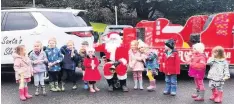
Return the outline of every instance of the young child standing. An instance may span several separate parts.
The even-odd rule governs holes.
[[[146,60],[145,59],[143,53],[141,53],[138,49],[138,42],[137,40],[133,40],[131,43],[131,49],[129,51],[129,67],[132,69],[133,73],[134,85],[135,83],[134,87],[135,91],[138,87],[138,80],[139,82],[139,87],[142,91],[144,89],[143,87],[142,72],[143,70],[144,72],[144,62],[142,62]]]
[[[72,88],[73,90],[77,89],[77,77],[75,71],[75,69],[80,60],[80,58],[77,51],[74,46],[74,42],[71,40],[69,40],[66,45],[61,48],[61,52],[64,56],[64,58],[62,62],[62,69],[63,73],[62,80],[62,89],[60,90],[65,91],[65,87],[64,87],[66,79],[67,79],[68,76],[69,78],[73,83],[73,87]]]
[[[80,63],[78,65],[78,69],[79,67],[82,71],[84,76],[85,70],[85,68],[83,64],[84,60],[84,58],[88,57],[87,56],[86,50],[88,46],[89,48],[89,43],[87,41],[83,41],[81,45],[81,49],[79,50],[79,54],[81,58]],[[84,81],[84,87],[82,88],[86,89],[90,88],[88,86],[88,82]]]
[[[187,57],[187,61],[188,61],[190,67],[189,68],[189,76],[194,78],[194,82],[196,86],[196,93],[192,94],[192,99],[193,97],[195,101],[204,101],[204,95],[205,89],[203,80],[205,75],[206,69],[206,57],[204,52],[205,46],[201,43],[197,43],[193,45],[193,50],[192,55]]]
[[[163,54],[162,61],[162,67],[160,68],[160,72],[163,72],[165,75],[165,81],[166,83],[165,88],[163,93],[166,94],[164,95],[171,94],[173,96],[177,95],[176,94],[177,86],[177,75],[180,74],[180,59],[178,53],[174,48],[175,43],[176,42],[172,39],[165,41],[165,53]]]
[[[139,43],[140,52],[144,52],[146,55],[145,64],[147,72],[147,74],[150,84],[149,88],[148,86],[147,89],[149,91],[154,91],[156,88],[156,78],[155,80],[154,76],[158,75],[159,64],[158,61],[156,52],[154,52],[154,50],[149,48],[146,44],[144,45],[140,45]]]
[[[36,86],[36,90],[35,94],[36,96],[39,95],[39,88],[42,87],[42,94],[45,95],[46,95],[46,91],[44,81],[44,74],[46,71],[46,67],[45,63],[47,63],[48,62],[47,57],[45,53],[42,48],[43,48],[42,45],[43,44],[39,41],[36,41],[34,44],[34,50],[31,52],[29,57],[32,62],[34,75],[34,85]],[[38,85],[40,84],[41,86]]]
[[[95,85],[97,80],[98,82],[101,78],[100,72],[99,72],[98,68],[99,62],[98,57],[97,59],[94,55],[95,49],[91,47],[87,49],[87,56],[84,60],[84,63],[83,64],[85,68],[85,72],[84,75],[83,80],[88,82],[89,84],[90,93],[91,92],[95,92],[101,90]]]
[[[15,52],[14,54],[13,52],[14,63],[14,67],[15,73],[16,83],[19,83],[19,92],[20,98],[23,102],[24,101],[27,99],[32,98],[32,94],[31,96],[28,92],[28,88],[27,83],[31,81],[31,77],[33,74],[33,70],[32,68],[30,59],[26,56],[26,52],[25,47],[24,45],[20,45],[16,47]]]
[[[56,40],[55,38],[51,38],[50,40],[49,38],[48,44],[49,44],[46,50],[45,51],[45,52],[47,56],[48,62],[48,68],[49,68],[48,72],[50,79],[50,85],[51,89],[49,90],[54,91],[61,91],[61,90],[58,85],[58,79],[60,70],[61,70],[60,63],[63,59],[63,56],[59,49],[56,46]]]
[[[210,80],[209,83],[209,87],[211,87],[212,91],[212,97],[211,95],[210,100],[212,100],[217,103],[218,103],[222,102],[223,98],[223,90],[224,82],[228,79],[230,78],[229,67],[229,65],[226,59],[225,58],[224,52],[224,48],[220,46],[216,46],[212,51],[212,58],[211,56],[208,60],[208,63],[211,67],[208,73],[207,79],[208,78]]]

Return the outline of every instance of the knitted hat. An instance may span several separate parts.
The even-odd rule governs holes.
[[[91,52],[89,51],[95,52],[95,49],[92,47],[88,47],[87,50],[87,52]]]
[[[86,41],[84,41],[83,40],[82,45],[88,45],[90,44]]]
[[[138,44],[139,42],[138,47],[139,48],[148,46],[141,40],[138,40]]]
[[[197,43],[193,45],[193,48],[199,52],[199,53],[203,53],[205,49],[205,47],[203,43]]]
[[[174,49],[175,43],[176,42],[172,39],[170,39],[166,41],[165,44],[165,45],[171,49]]]

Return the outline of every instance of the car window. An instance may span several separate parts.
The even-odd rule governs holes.
[[[77,22],[80,26],[87,26],[87,24],[81,17],[77,16],[75,17]]]
[[[68,12],[41,12],[45,17],[55,25],[59,27],[80,27],[85,25],[83,23],[79,24],[80,19],[76,19],[74,15],[72,13]]]
[[[206,30],[211,22],[212,22],[212,20],[214,17],[214,15],[210,15],[212,16],[209,16],[204,25],[203,30]]]
[[[2,24],[4,16],[5,16],[5,12],[1,12],[1,24]]]
[[[1,31],[2,31],[4,26],[3,25],[3,19],[5,15],[5,12],[1,12]]]
[[[4,30],[6,31],[19,30],[26,30],[35,28],[37,25],[37,23],[30,13],[26,12],[11,12],[13,13],[8,13],[7,15],[6,22]]]

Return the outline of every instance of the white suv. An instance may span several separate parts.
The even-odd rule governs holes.
[[[33,8],[29,8],[27,9],[15,9],[1,10],[1,48],[2,52],[1,57],[1,61],[2,67],[12,65],[13,63],[12,52],[13,54],[14,49],[17,45],[22,44],[26,46],[27,53],[33,49],[33,45],[36,40],[42,41],[43,45],[47,47],[48,39],[54,36],[57,40],[57,47],[59,48],[64,45],[65,45],[68,40],[73,40],[75,44],[76,49],[78,49],[83,41],[88,41],[92,47],[94,40],[97,40],[94,35],[93,29],[88,22],[83,19],[83,17],[80,17],[79,14],[84,14],[85,10],[67,9],[53,9]]]

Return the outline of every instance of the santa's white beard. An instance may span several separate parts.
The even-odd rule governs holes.
[[[117,48],[120,47],[121,43],[116,41],[115,42],[109,41],[108,43],[107,41],[105,48],[107,51],[108,52],[110,52],[110,60],[115,61],[115,53]]]

